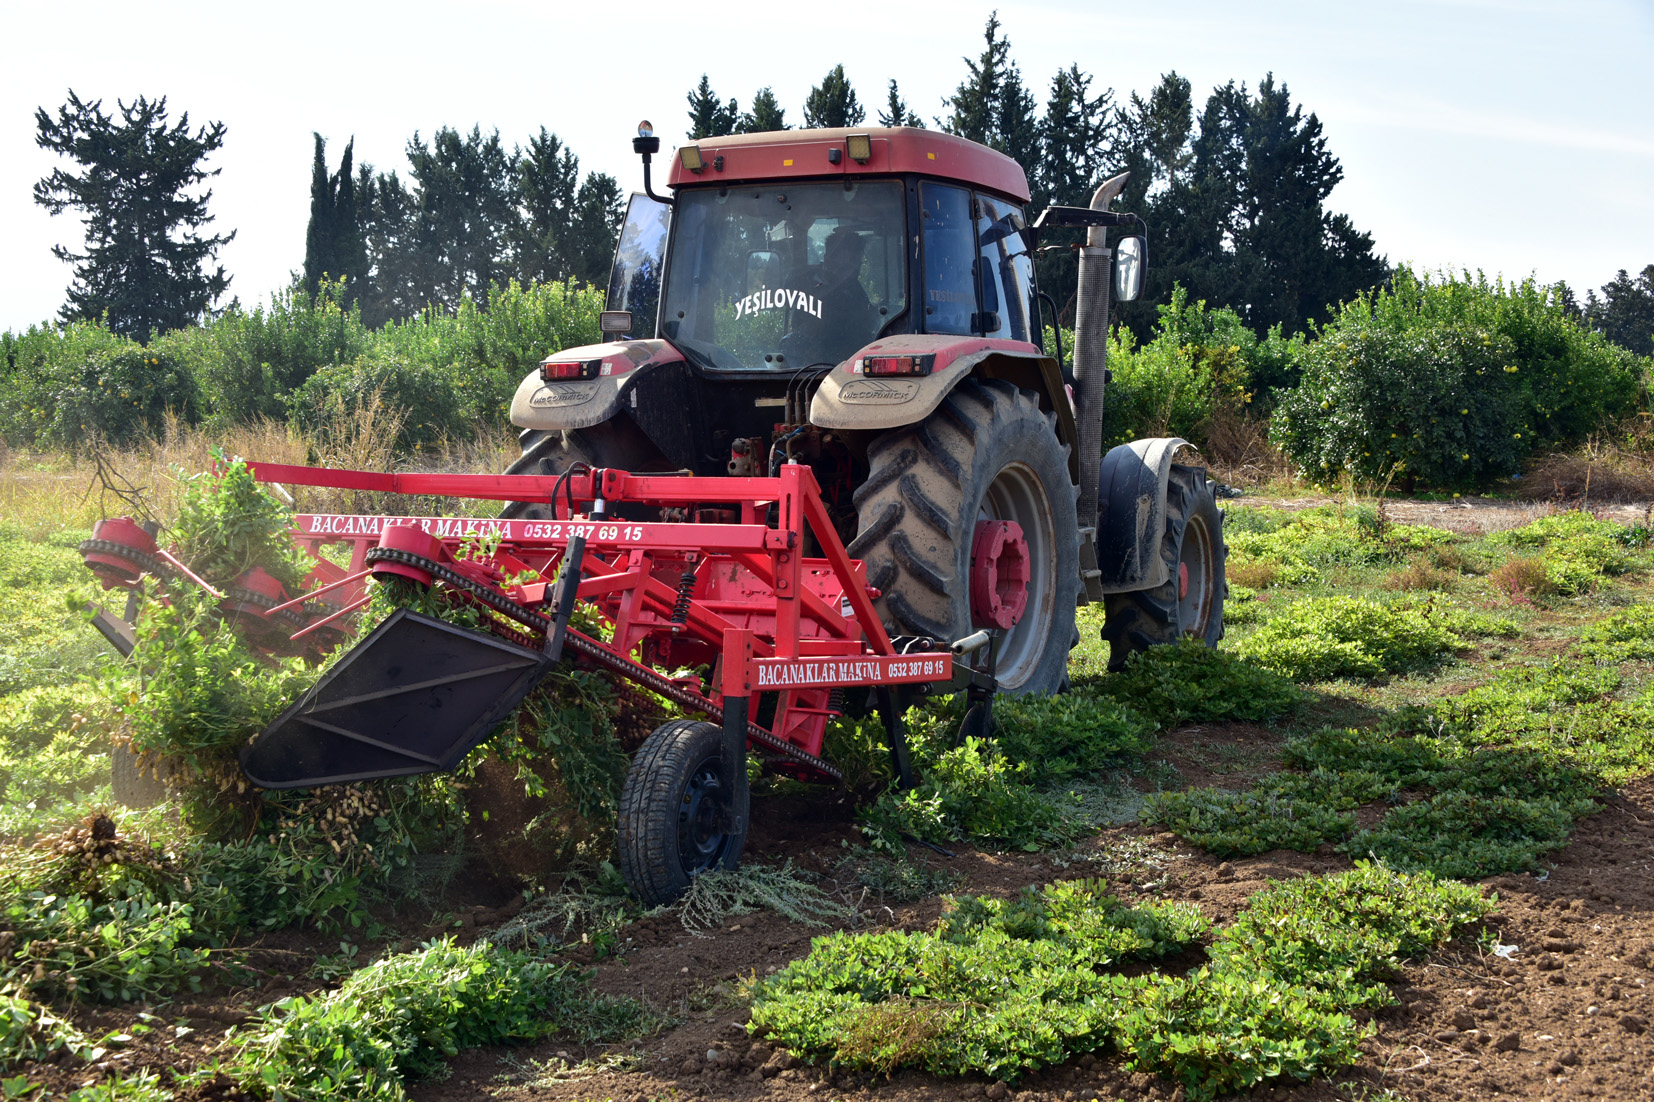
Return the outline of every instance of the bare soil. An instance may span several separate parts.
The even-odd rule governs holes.
[[[1647,1033],[1654,1004],[1654,782],[1644,779],[1609,800],[1604,811],[1582,822],[1547,877],[1500,877],[1485,884],[1502,901],[1481,946],[1472,935],[1404,971],[1393,984],[1401,1004],[1378,1013],[1367,1060],[1333,1080],[1260,1089],[1255,1097],[1308,1100],[1356,1098],[1388,1088],[1409,1099],[1654,1097],[1654,1036]],[[598,988],[641,996],[688,1016],[681,1024],[628,1053],[640,1066],[564,1079],[519,1070],[534,1062],[599,1060],[605,1053],[552,1042],[526,1049],[470,1052],[455,1061],[450,1079],[416,1085],[412,1093],[423,1102],[495,1097],[562,1100],[706,1098],[754,1100],[872,1099],[884,1102],[1005,1096],[1029,1102],[1090,1098],[1151,1099],[1177,1096],[1169,1082],[1127,1071],[1116,1061],[1086,1059],[1043,1072],[1006,1090],[987,1080],[940,1080],[921,1074],[833,1075],[775,1053],[745,1031],[746,1013],[717,991],[804,954],[815,931],[769,915],[756,915],[704,939],[691,936],[671,917],[638,924],[627,931],[636,947],[618,959],[595,963]],[[1150,843],[1169,857],[1162,870],[1114,879],[1123,898],[1192,900],[1217,922],[1228,922],[1267,881],[1348,868],[1342,857],[1281,851],[1222,863],[1171,838],[1125,827],[1096,838],[1085,847],[1101,853],[1128,840]],[[1084,867],[1059,867],[1050,855],[1000,855],[966,850],[946,863],[968,877],[964,890],[995,894],[1087,872]],[[937,900],[877,913],[867,927],[925,928],[939,913]],[[824,822],[809,851],[835,848],[841,827]]]
[[[1501,899],[1485,938],[1462,936],[1447,950],[1406,968],[1393,985],[1401,1003],[1378,1013],[1364,1062],[1331,1080],[1259,1089],[1254,1097],[1314,1101],[1384,1096],[1418,1099],[1654,1098],[1654,777],[1633,783],[1577,827],[1548,875],[1495,877],[1484,885]],[[970,1098],[1044,1100],[1181,1098],[1168,1081],[1127,1071],[1116,1059],[1085,1058],[1008,1086],[983,1079],[945,1080],[907,1071],[891,1077],[826,1073],[748,1036],[738,987],[809,953],[811,938],[829,931],[758,912],[705,935],[692,934],[673,915],[644,920],[622,929],[619,954],[595,960],[591,949],[575,949],[569,958],[592,968],[597,990],[640,997],[678,1023],[634,1046],[580,1046],[561,1042],[460,1053],[446,1078],[411,1085],[417,1102],[481,1099],[640,1102],[697,1098],[800,1102],[829,1098],[905,1102]],[[1005,894],[1053,880],[1106,872],[1122,898],[1194,901],[1215,923],[1227,923],[1268,880],[1343,870],[1342,856],[1281,851],[1226,862],[1134,825],[1104,832],[1071,854],[997,854],[961,846],[951,857],[916,849],[914,855],[960,873],[964,892]],[[257,987],[222,990],[154,1007],[78,1008],[72,1017],[88,1033],[130,1028],[143,1011],[156,1015],[155,1028],[93,1066],[70,1060],[23,1070],[55,1096],[136,1069],[207,1066],[227,1029],[244,1023],[259,1006],[319,985],[302,978],[316,955],[337,952],[337,938],[289,933],[260,943],[252,961],[265,977]],[[808,797],[755,799],[748,860],[784,861],[832,879],[856,836],[846,795],[824,789]],[[1266,728],[1233,724],[1181,728],[1163,736],[1154,755],[1177,770],[1184,783],[1239,787],[1279,768],[1279,735]],[[1488,499],[1450,503],[1391,502],[1385,508],[1392,519],[1476,533],[1526,523],[1548,506]],[[513,913],[510,894],[488,869],[477,869],[451,892],[463,936],[478,936]],[[902,906],[864,899],[851,928],[927,929],[943,906],[933,898]],[[1648,516],[1641,505],[1603,508],[1597,515],[1636,524]],[[205,1101],[240,1097],[225,1081],[187,1095]],[[1298,508],[1334,500],[1248,498],[1243,503]],[[392,949],[452,927],[411,927]],[[1364,826],[1386,810],[1375,804],[1359,810]]]

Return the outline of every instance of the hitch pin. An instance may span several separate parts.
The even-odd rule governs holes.
[[[960,656],[975,651],[988,644],[992,640],[989,630],[983,629],[951,643],[950,649],[953,655]]]

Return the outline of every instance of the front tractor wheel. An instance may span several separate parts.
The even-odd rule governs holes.
[[[1173,464],[1168,482],[1164,529],[1159,552],[1169,574],[1164,584],[1150,589],[1106,595],[1102,639],[1110,644],[1109,670],[1122,670],[1131,654],[1192,636],[1214,649],[1223,635],[1223,605],[1227,590],[1225,575],[1226,548],[1222,536],[1222,515],[1204,468]]]
[[[722,780],[723,731],[718,725],[703,721],[678,720],[663,725],[651,733],[637,753],[622,790],[617,817],[618,859],[624,879],[647,907],[669,904],[686,893],[694,877],[709,870],[737,868],[744,845],[746,816],[739,793],[725,792]]]
[[[848,551],[867,562],[868,583],[884,592],[876,606],[892,634],[928,636],[945,644],[985,627],[1002,629],[997,659],[998,687],[1009,692],[1050,694],[1066,684],[1068,652],[1077,640],[1074,625],[1079,580],[1076,488],[1070,478],[1067,447],[1058,439],[1054,417],[1041,409],[1036,395],[1001,380],[963,380],[925,422],[884,433],[868,447],[869,476],[854,494],[859,530]],[[1018,598],[1013,582],[1026,577],[1026,601],[1017,619]]]

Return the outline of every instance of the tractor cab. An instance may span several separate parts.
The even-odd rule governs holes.
[[[630,336],[665,338],[702,372],[793,372],[834,368],[882,337],[913,333],[1017,340],[1037,352],[1040,330],[1024,207],[1028,194],[1023,170],[1001,154],[948,135],[906,127],[855,131],[780,132],[709,139],[677,150],[669,175],[672,200],[636,194],[630,205],[608,294],[613,326],[627,323]]]

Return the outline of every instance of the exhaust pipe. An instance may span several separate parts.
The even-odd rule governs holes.
[[[1087,242],[1079,251],[1077,300],[1073,360],[1073,370],[1078,399],[1076,413],[1080,474],[1078,510],[1079,527],[1095,531],[1098,522],[1100,469],[1102,461],[1101,441],[1105,406],[1106,365],[1111,286],[1111,250],[1106,247],[1106,228],[1094,226],[1087,230]],[[1121,173],[1096,188],[1089,209],[1104,211],[1123,188],[1130,173]]]

